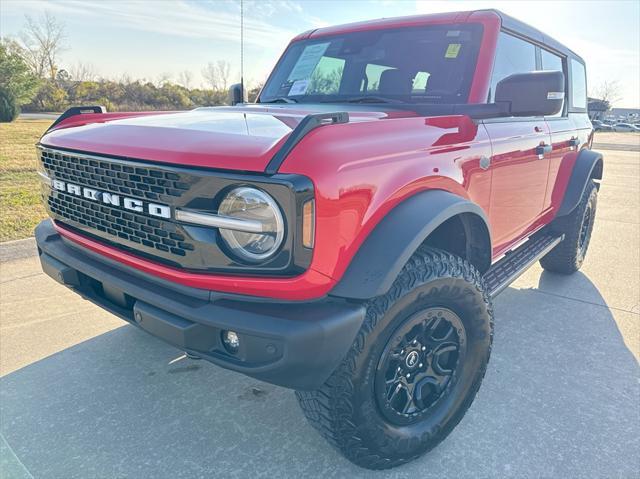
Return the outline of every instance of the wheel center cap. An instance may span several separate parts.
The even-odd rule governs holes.
[[[405,363],[408,368],[413,368],[418,364],[419,360],[419,355],[417,351],[412,351],[406,356],[405,361]]]

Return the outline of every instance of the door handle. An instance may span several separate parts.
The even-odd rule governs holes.
[[[536,154],[538,155],[538,159],[544,159],[544,155],[552,152],[552,145],[548,145],[543,143],[536,147]]]

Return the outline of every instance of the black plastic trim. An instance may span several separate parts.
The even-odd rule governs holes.
[[[93,106],[82,106],[72,107],[68,109],[59,116],[48,128],[43,135],[55,128],[58,124],[67,119],[74,116],[86,113],[94,113],[98,114],[108,112],[104,106]]]
[[[568,184],[565,191],[563,201],[557,213],[558,217],[565,216],[571,213],[578,205],[588,183],[592,178],[601,180],[603,172],[603,157],[601,153],[591,150],[583,149],[578,155]]]
[[[349,122],[349,114],[346,112],[331,112],[327,113],[309,114],[302,119],[296,128],[292,131],[287,139],[270,161],[265,169],[265,173],[270,174],[276,174],[286,158],[300,141],[311,131],[321,126],[332,124],[340,124]]]
[[[585,62],[581,57],[561,43],[548,35],[524,22],[523,22],[496,9],[488,9],[500,17],[502,29],[510,33],[514,33],[519,36],[525,37],[545,47],[550,50],[560,53],[566,56],[575,58],[583,63]]]
[[[416,194],[398,205],[382,219],[362,245],[339,283],[334,288],[330,294],[334,296],[357,299],[367,299],[384,294],[388,291],[403,267],[415,251],[436,228],[452,217],[466,213],[476,215],[486,225],[486,234],[489,235],[488,221],[484,212],[479,206],[459,196],[443,190],[430,190]],[[487,244],[490,250],[491,241],[489,237]]]
[[[506,253],[504,257],[492,265],[492,266],[483,276],[485,286],[490,296],[494,298],[518,278],[536,262],[550,251],[564,239],[564,235],[557,236],[544,233],[533,236],[517,248]]]
[[[475,120],[479,120],[508,117],[511,120],[510,102],[494,102],[496,103],[478,104],[394,104],[390,106],[387,104],[380,104],[376,105],[378,108],[383,107],[389,110],[411,111],[423,116],[465,115]]]
[[[270,383],[294,389],[315,389],[323,383],[343,358],[354,340],[365,316],[365,306],[335,298],[325,298],[316,301],[294,302],[270,300],[252,301],[240,296],[219,293],[178,285],[158,279],[146,279],[131,268],[113,261],[104,261],[97,255],[91,255],[80,248],[71,248],[56,231],[49,220],[44,220],[36,229],[35,235],[43,270],[55,280],[72,289],[90,301],[172,345],[194,356],[198,356],[218,365]],[[238,333],[241,344],[237,354],[231,354],[225,350],[220,338],[223,330],[232,330]]]

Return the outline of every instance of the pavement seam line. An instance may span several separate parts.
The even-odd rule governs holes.
[[[8,442],[3,434],[0,434],[0,438],[4,444],[7,448],[8,452],[10,453],[17,463],[20,466],[30,479],[35,479],[34,477],[19,458]]]
[[[11,283],[11,282],[29,278],[37,276],[44,275],[44,273],[42,272],[38,272],[32,274],[18,277],[12,278],[2,281],[0,281],[0,284]]]
[[[601,304],[572,297],[568,296],[564,296],[559,294],[553,293],[535,288],[530,288],[530,290],[539,293],[548,295],[559,298],[577,302],[590,305],[597,306],[611,310],[615,310],[617,311],[624,312],[640,316],[640,312],[636,312],[622,308],[606,305],[608,304]]]

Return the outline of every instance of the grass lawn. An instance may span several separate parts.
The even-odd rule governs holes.
[[[0,242],[28,237],[33,235],[33,231],[38,222],[46,216],[45,209],[41,203],[40,184],[36,172],[35,144],[51,122],[50,120],[17,120],[12,123],[0,123]]]

